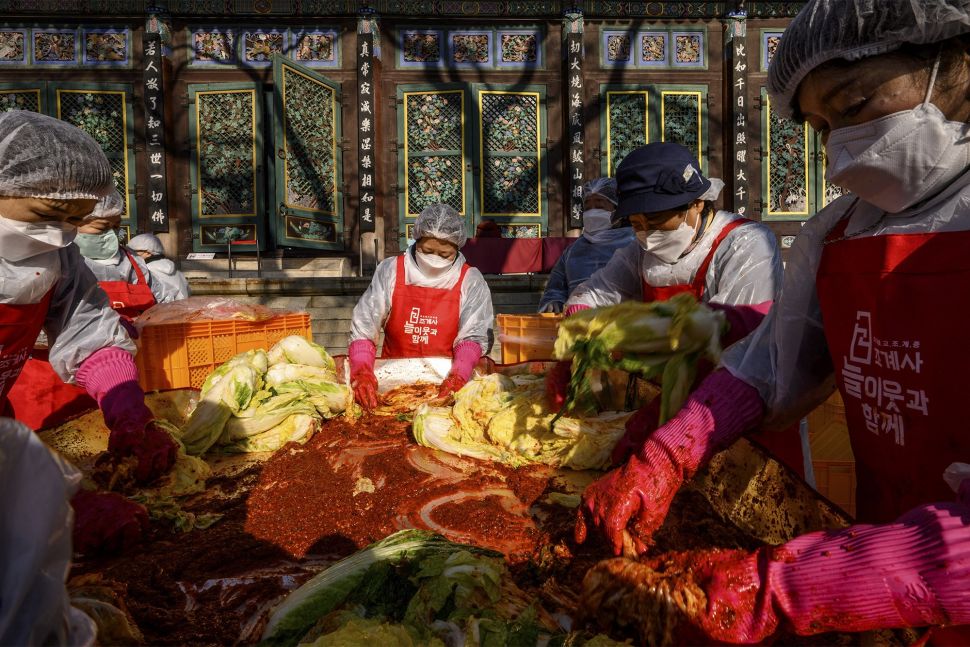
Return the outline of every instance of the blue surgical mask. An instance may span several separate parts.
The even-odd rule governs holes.
[[[110,229],[100,234],[91,234],[79,233],[74,241],[79,248],[83,256],[92,260],[105,260],[113,258],[118,252],[119,248],[119,240],[117,234]]]

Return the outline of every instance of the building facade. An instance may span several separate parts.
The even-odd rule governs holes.
[[[724,206],[770,224],[786,249],[800,225],[839,192],[823,181],[821,144],[809,128],[778,117],[764,92],[767,64],[783,30],[802,2],[619,2],[380,0],[367,3],[342,0],[0,0],[0,109],[32,109],[64,119],[90,132],[105,149],[126,202],[125,231],[157,231],[171,254],[183,260],[190,254],[342,259],[345,275],[405,248],[415,216],[433,201],[451,204],[465,217],[470,235],[483,219],[495,220],[506,237],[560,236],[581,224],[580,186],[589,178],[612,174],[625,153],[646,142],[678,141],[697,153],[705,174],[725,179]]]

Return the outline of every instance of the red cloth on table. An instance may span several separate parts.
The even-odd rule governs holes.
[[[461,251],[469,265],[478,269],[484,274],[545,273],[550,271],[566,248],[578,239],[557,237],[536,239],[510,238],[470,238]]]

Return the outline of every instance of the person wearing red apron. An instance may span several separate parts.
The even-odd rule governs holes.
[[[493,316],[490,291],[480,272],[466,264],[459,250],[467,240],[464,221],[454,209],[447,205],[437,204],[425,208],[414,223],[412,236],[416,241],[403,255],[386,259],[379,264],[368,289],[354,308],[348,353],[355,399],[364,406],[371,409],[378,405],[377,382],[374,372],[377,342],[382,331],[384,336],[381,358],[451,357],[453,361],[449,374],[439,387],[439,397],[444,397],[459,389],[468,381],[476,364],[488,348]]]
[[[99,280],[99,285],[107,294],[112,308],[120,314],[130,334],[134,334],[132,320],[157,302],[153,290],[160,292],[159,296],[168,300],[169,295],[161,291],[162,287],[154,284],[143,263],[136,262],[133,255],[118,244],[118,238],[113,228],[119,224],[124,205],[121,195],[115,190],[97,204],[93,212],[85,218],[74,241],[84,257],[85,262]],[[32,428],[41,429],[56,425],[68,419],[97,407],[97,403],[81,387],[63,382],[50,364],[47,349],[34,347],[9,395],[9,401],[16,417]]]
[[[27,111],[12,111],[0,115],[0,157],[5,161],[0,170],[0,415],[20,418],[20,407],[12,407],[10,393],[42,329],[47,334],[50,362],[61,381],[76,382],[100,408],[110,432],[108,451],[116,457],[136,457],[136,478],[145,483],[168,471],[174,462],[177,447],[171,436],[154,425],[152,412],[145,406],[132,354],[136,348],[72,242],[84,217],[113,186],[110,166],[97,143],[88,134],[60,120]],[[147,519],[143,508],[117,495],[85,492],[72,499],[76,514],[75,548],[82,551],[116,548],[137,536]],[[26,393],[25,404],[46,397],[43,392]]]
[[[963,339],[970,309],[970,136],[970,99],[964,89],[970,77],[970,6],[945,0],[889,0],[856,12],[844,2],[810,0],[786,31],[768,72],[773,110],[795,113],[824,136],[828,182],[849,191],[807,222],[793,245],[780,297],[757,330],[722,355],[722,367],[707,378],[673,419],[656,431],[629,463],[586,488],[575,535],[582,542],[592,530],[604,534],[617,553],[632,534],[641,550],[664,519],[675,491],[720,448],[759,425],[796,419],[826,399],[837,386],[843,398],[857,473],[857,523],[847,528],[803,534],[778,547],[747,551],[698,552],[690,556],[692,567],[669,583],[671,589],[690,583],[705,605],[677,606],[680,628],[695,641],[762,642],[782,628],[802,635],[930,626],[929,644],[970,644],[970,479],[960,479],[955,464],[970,462],[970,434],[966,430],[964,375],[970,356]]]
[[[714,210],[713,205],[724,183],[702,177],[692,153],[679,144],[661,143],[641,147],[624,159],[616,172],[621,198],[614,218],[631,221],[638,241],[616,252],[608,265],[576,290],[566,304],[567,315],[589,307],[609,306],[627,300],[660,301],[687,291],[699,300],[724,311],[731,325],[722,344],[734,343],[756,327],[774,300],[781,280],[781,259],[774,235],[763,226],[732,213]],[[659,424],[659,398],[628,419],[627,432],[613,450],[613,464],[621,465]],[[798,427],[758,435],[758,440],[768,451],[800,475],[806,474]],[[559,402],[570,372],[569,363],[561,363],[550,374],[550,398],[554,407]]]

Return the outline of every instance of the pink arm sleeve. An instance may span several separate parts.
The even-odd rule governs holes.
[[[103,413],[106,425],[113,431],[124,426],[141,428],[155,417],[144,403],[144,393],[137,381],[138,373],[133,356],[128,351],[114,347],[99,349],[81,363],[76,375],[76,383],[86,390],[90,396],[96,400]]]
[[[355,375],[364,370],[373,374],[376,355],[376,345],[371,340],[365,339],[359,339],[352,342],[348,348],[348,355],[350,362],[351,376]]]

